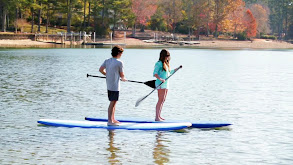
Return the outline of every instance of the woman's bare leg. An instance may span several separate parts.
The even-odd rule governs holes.
[[[164,90],[164,94],[163,97],[164,95],[163,102],[164,103],[165,102],[168,91],[168,89],[162,89]],[[163,103],[161,107],[160,109],[159,116],[159,117],[161,120],[165,120],[165,119],[161,117],[161,113],[163,106]]]
[[[168,89],[158,89],[158,101],[156,107],[156,115],[155,120],[157,121],[161,121],[165,119],[161,118],[160,114],[161,114],[162,107],[166,97]]]

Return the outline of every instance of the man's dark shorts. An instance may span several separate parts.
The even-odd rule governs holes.
[[[119,91],[112,91],[108,90],[108,97],[109,101],[118,101],[119,97]]]

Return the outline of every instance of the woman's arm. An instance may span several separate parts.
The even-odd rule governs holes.
[[[182,65],[178,66],[180,67],[173,69],[175,70],[171,70],[170,74],[172,74],[178,70],[178,69],[182,68]]]
[[[162,63],[161,62],[157,62],[155,65],[154,71],[153,74],[154,78],[155,77],[162,82],[165,82],[165,80],[161,78],[160,77],[158,74],[160,69],[161,71],[162,67]]]
[[[164,83],[165,81],[165,79],[160,78],[158,74],[155,74],[154,77],[155,77],[160,80],[160,81]]]

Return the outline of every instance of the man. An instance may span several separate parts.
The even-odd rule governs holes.
[[[124,72],[123,63],[120,59],[124,50],[121,46],[114,46],[112,49],[112,58],[110,58],[104,61],[99,70],[102,74],[106,76],[106,80],[108,93],[108,98],[110,102],[110,104],[108,108],[108,125],[119,125],[119,121],[116,120],[114,115],[117,102],[119,98],[120,84],[120,77],[122,81],[128,81],[125,79]]]

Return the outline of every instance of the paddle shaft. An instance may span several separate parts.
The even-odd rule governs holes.
[[[92,77],[103,78],[107,78],[105,76],[101,76],[91,75],[87,74],[87,77]],[[141,83],[145,84],[146,82],[135,81],[131,80],[127,80],[128,82]]]
[[[164,82],[161,82],[160,85],[159,85],[147,95],[141,99],[139,100],[141,101],[137,101],[136,106],[136,107],[140,104],[138,103],[142,101],[150,95],[161,86]],[[170,76],[165,79],[166,82],[171,76],[172,76],[180,69],[182,68],[182,64],[175,72],[174,70],[174,73],[170,75]]]
[[[170,75],[170,76],[165,79],[166,82],[171,76],[172,76],[180,69],[183,67],[181,66],[175,71],[174,72],[174,73]],[[164,82],[161,82],[159,86],[158,86],[150,93],[145,97],[147,97],[161,86]]]

